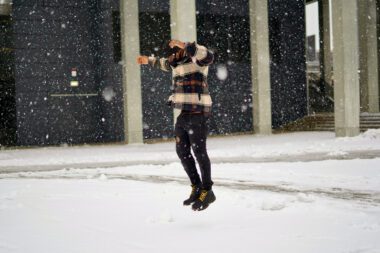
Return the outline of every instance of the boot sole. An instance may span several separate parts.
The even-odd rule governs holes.
[[[186,204],[184,200],[183,204],[184,206],[188,206],[193,204],[198,198],[200,196],[197,196],[196,199],[190,202],[186,202]]]
[[[208,208],[210,204],[213,204],[211,203],[215,202],[216,198],[215,196],[207,205],[203,205],[197,209],[192,209],[195,211],[202,211]]]

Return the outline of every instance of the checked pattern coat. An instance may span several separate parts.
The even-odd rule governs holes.
[[[208,88],[207,78],[209,65],[213,62],[214,56],[212,52],[205,47],[194,43],[187,43],[185,48],[178,51],[167,58],[149,57],[149,64],[164,71],[172,71],[172,89],[173,93],[169,99],[171,105],[176,108],[186,112],[198,112],[208,114],[211,112],[212,100]]]

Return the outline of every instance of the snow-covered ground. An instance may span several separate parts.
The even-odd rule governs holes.
[[[143,145],[115,145],[6,150],[0,151],[0,252],[167,252],[271,252],[276,253],[315,252],[348,253],[359,252],[374,253],[380,251],[380,130],[372,130],[353,138],[335,138],[333,133],[297,133],[268,136],[241,136],[209,139],[209,150],[213,168],[214,190],[218,200],[203,212],[193,212],[191,208],[182,206],[182,201],[189,194],[190,186],[175,153],[173,143],[166,143]]]
[[[369,153],[380,154],[380,130],[370,130],[354,138],[335,138],[332,132],[305,132],[285,134],[278,134],[270,136],[243,136],[210,138],[208,144],[209,154],[214,163],[233,162],[249,162],[293,160],[323,160],[331,158],[343,158],[351,153],[356,152],[363,156]],[[101,164],[105,167],[114,167],[120,165],[153,164],[166,164],[178,161],[172,142],[150,145],[106,145],[100,146],[52,147],[34,149],[0,150],[0,172],[23,170],[44,170],[60,168],[97,167]]]

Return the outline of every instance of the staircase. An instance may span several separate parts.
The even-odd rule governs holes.
[[[334,115],[332,114],[320,114],[322,115],[309,116],[307,117],[312,117],[312,119],[314,122],[314,130],[317,131],[335,131]]]
[[[360,116],[360,130],[362,131],[366,131],[369,129],[376,129],[380,128],[380,113],[362,113]]]
[[[277,130],[282,131],[335,131],[334,114],[330,113],[326,113],[324,114],[317,114],[305,117],[301,119],[284,126],[280,129]],[[362,113],[360,116],[360,131],[364,132],[370,129],[380,129],[380,113]]]

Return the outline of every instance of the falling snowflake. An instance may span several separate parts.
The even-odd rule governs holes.
[[[217,72],[216,74],[218,79],[223,81],[227,79],[228,75],[228,71],[226,66],[223,64],[221,64],[217,66]]]

